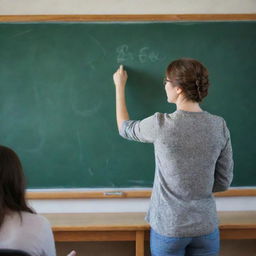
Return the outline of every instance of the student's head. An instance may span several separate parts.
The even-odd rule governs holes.
[[[174,61],[169,64],[166,71],[166,79],[165,88],[169,103],[176,103],[178,99],[184,101],[196,102],[200,103],[206,97],[208,93],[209,82],[208,77],[208,73],[207,69],[203,65],[203,64],[198,61],[194,59],[187,58],[183,58]]]
[[[0,145],[0,227],[3,222],[5,214],[10,211],[20,212],[25,211],[33,213],[33,212],[28,206],[25,199],[25,180],[23,172],[21,163],[18,157],[14,151],[9,148]]]

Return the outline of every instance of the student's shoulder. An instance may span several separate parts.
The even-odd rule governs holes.
[[[50,227],[50,223],[49,223],[48,219],[43,216],[36,213],[24,212],[23,210],[22,215],[22,221],[24,221],[24,223],[30,223],[30,225],[36,227],[34,228],[48,229]]]

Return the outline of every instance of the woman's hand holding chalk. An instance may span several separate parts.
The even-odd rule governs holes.
[[[113,78],[114,82],[116,87],[123,87],[123,88],[125,87],[128,76],[126,71],[124,70],[123,65],[120,65],[120,66],[116,72],[114,73]]]

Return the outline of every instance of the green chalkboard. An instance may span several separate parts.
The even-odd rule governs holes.
[[[211,84],[209,95],[201,107],[209,112],[223,116],[226,120],[231,132],[235,164],[233,186],[255,186],[256,149],[255,145],[256,133],[256,86],[256,21],[243,22],[125,22],[113,23],[109,22],[59,23],[0,23],[0,144],[6,145],[14,149],[21,157],[30,188],[60,188],[139,187],[150,187],[153,181],[154,171],[153,145],[127,141],[120,137],[117,130],[115,114],[115,91],[112,78],[113,73],[122,62],[127,69],[129,78],[126,92],[128,109],[131,119],[142,119],[156,112],[174,112],[175,105],[167,103],[162,81],[166,67],[172,60],[183,57],[197,58],[209,68]]]

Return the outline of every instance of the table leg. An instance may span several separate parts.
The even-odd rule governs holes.
[[[144,256],[144,231],[136,231],[136,256]]]

